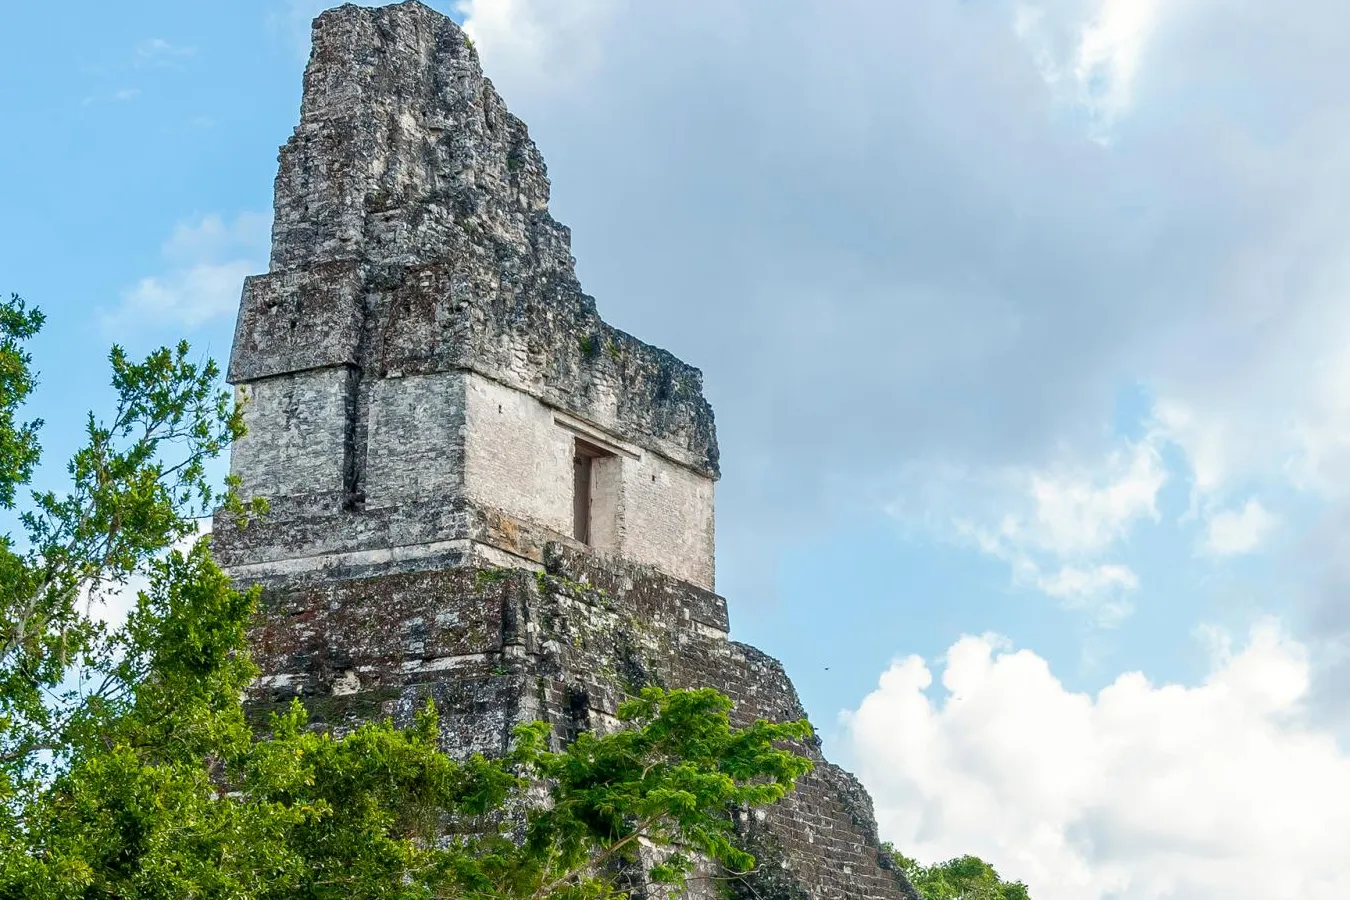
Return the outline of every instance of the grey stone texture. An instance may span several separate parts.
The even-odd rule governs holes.
[[[668,468],[699,477],[708,488],[688,487],[682,505],[706,535],[671,558],[658,547],[613,547],[712,587],[712,482],[719,475],[715,427],[697,369],[604,323],[576,279],[568,230],[549,216],[545,166],[523,123],[509,113],[480,68],[475,51],[455,23],[418,3],[382,8],[341,7],[316,19],[299,125],[280,153],[270,273],[246,279],[228,375],[246,400],[250,434],[237,444],[231,465],[247,493],[272,497],[276,509],[265,527],[241,534],[224,523],[218,546],[238,564],[277,574],[287,569],[277,548],[295,544],[297,532],[315,535],[311,554],[344,571],[384,562],[380,550],[407,558],[429,542],[492,543],[463,518],[415,509],[425,499],[464,504],[481,518],[515,520],[516,530],[567,540],[571,514],[495,508],[487,498],[470,496],[462,477],[476,429],[465,421],[466,382],[476,378],[514,390],[632,446]],[[541,543],[496,548],[539,563]],[[433,475],[426,454],[439,458],[439,473]]]
[[[799,719],[805,713],[781,664],[759,651],[728,639],[724,598],[642,566],[600,559],[587,552],[551,544],[543,572],[470,567],[319,582],[265,591],[264,617],[254,633],[255,653],[266,675],[254,686],[251,710],[259,719],[296,697],[303,698],[318,723],[341,730],[370,717],[389,716],[404,722],[431,696],[440,709],[445,749],[454,754],[503,752],[517,722],[548,721],[561,742],[582,730],[610,728],[621,698],[644,685],[717,688],[733,698],[735,721]],[[800,748],[817,767],[778,805],[740,817],[742,833],[761,865],[746,878],[692,883],[688,898],[715,898],[722,886],[734,897],[785,900],[789,898],[917,898],[878,843],[870,799],[855,778],[825,760],[816,741]]]
[[[715,687],[733,697],[737,721],[798,718],[804,711],[779,662],[730,639],[725,600],[713,591],[713,488],[719,462],[713,419],[696,369],[605,324],[576,280],[567,230],[548,215],[545,167],[523,124],[507,112],[458,26],[417,2],[374,9],[345,5],[316,18],[299,126],[281,151],[270,272],[245,281],[228,377],[247,402],[249,433],[231,452],[245,494],[268,499],[265,519],[241,529],[223,513],[215,522],[216,557],[238,583],[261,585],[264,609],[251,638],[263,673],[250,692],[255,717],[299,696],[321,725],[340,729],[377,715],[407,720],[429,695],[441,708],[446,751],[501,753],[518,722],[546,720],[562,742],[584,729],[613,727],[617,703],[639,686]],[[762,865],[745,879],[698,879],[689,898],[916,898],[912,888],[879,846],[869,798],[855,779],[823,759],[815,742],[801,748],[817,766],[784,803],[740,818],[741,833]],[[590,547],[572,536],[572,458],[578,438],[605,451],[589,506],[599,514]]]

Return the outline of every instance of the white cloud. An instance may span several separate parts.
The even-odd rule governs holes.
[[[1025,880],[1036,900],[1335,900],[1350,895],[1350,864],[1343,843],[1350,830],[1350,760],[1329,736],[1297,724],[1310,677],[1305,649],[1268,620],[1253,628],[1246,646],[1234,655],[1221,641],[1214,671],[1199,686],[1153,685],[1140,673],[1124,674],[1094,696],[1066,691],[1043,658],[990,637],[963,637],[946,654],[940,700],[929,696],[933,673],[915,657],[895,662],[856,710],[845,717],[845,740],[874,799],[882,834],[910,855],[933,861],[971,852],[990,860],[1004,875]]]
[[[1278,517],[1270,512],[1256,499],[1250,499],[1238,510],[1223,510],[1211,515],[1208,521],[1202,549],[1205,553],[1216,556],[1226,556],[1250,553],[1266,539],[1278,524]]]
[[[1231,460],[1234,444],[1225,422],[1210,416],[1204,416],[1174,398],[1161,398],[1155,404],[1152,411],[1152,426],[1158,439],[1169,441],[1182,449],[1186,456],[1192,477],[1192,515],[1201,502],[1219,491],[1232,475],[1233,464]]]
[[[1344,497],[1350,480],[1350,360],[1341,348],[1345,339],[1350,336],[1350,316],[1340,316],[1338,321],[1328,322],[1332,346],[1322,345],[1313,365],[1298,373],[1311,382],[1295,408],[1293,423],[1285,432],[1286,444],[1292,443],[1287,471],[1294,484],[1301,488],[1332,496]],[[1350,275],[1344,288],[1350,289]]]
[[[117,309],[104,313],[101,319],[104,330],[113,337],[150,328],[172,327],[191,329],[236,310],[244,277],[264,271],[266,264],[266,244],[271,217],[245,212],[228,221],[215,214],[178,224],[162,248],[162,254],[169,267],[165,272],[143,278],[122,292],[122,302]]]
[[[196,53],[195,47],[174,44],[162,38],[151,38],[143,41],[136,46],[136,56],[139,64],[146,65],[169,66]]]
[[[599,69],[610,25],[623,11],[623,4],[608,0],[573,0],[569,3],[541,5],[530,0],[496,0],[486,3],[461,0],[455,4],[456,12],[464,18],[465,32],[496,61],[515,70],[517,76],[539,84],[546,84],[551,91],[565,90]]]
[[[1127,565],[1102,559],[1119,551],[1135,525],[1142,520],[1159,521],[1157,498],[1168,477],[1159,450],[1149,438],[1114,449],[1094,467],[1080,463],[1037,470],[1011,469],[973,479],[965,472],[958,478],[983,499],[983,510],[947,509],[954,532],[943,521],[927,517],[928,530],[972,543],[979,551],[1009,564],[1015,583],[1035,588],[1071,608],[1091,612],[1103,626],[1115,625],[1133,610],[1125,596],[1139,588],[1139,578]],[[920,469],[925,492],[920,505],[930,514],[938,502],[931,486],[954,473],[936,469]],[[916,503],[896,505],[891,511],[903,521]],[[948,504],[962,492],[950,491],[944,499]]]
[[[1049,596],[1061,599],[1072,608],[1088,608],[1096,613],[1099,623],[1105,626],[1117,624],[1133,611],[1133,605],[1123,597],[1139,587],[1139,578],[1128,566],[1106,563],[1085,568],[1069,565],[1064,566],[1050,576],[1035,572],[1035,585]]]
[[[1075,61],[1074,73],[1085,104],[1108,124],[1129,109],[1132,101],[1133,84],[1138,75],[1145,44],[1156,25],[1160,9],[1159,0],[1104,0],[1096,18],[1083,32]]]
[[[205,260],[214,261],[242,250],[257,252],[265,247],[272,218],[266,214],[254,212],[243,212],[227,223],[219,214],[207,215],[194,220],[179,222],[161,249],[168,261],[179,264],[188,264]]]
[[[1150,38],[1158,26],[1163,5],[1157,0],[1094,0],[1089,4],[1046,3],[1017,5],[1013,15],[1013,30],[1027,46],[1043,78],[1061,100],[1079,109],[1088,117],[1093,138],[1109,140],[1112,126],[1132,109],[1135,86]]]
[[[1124,537],[1129,527],[1140,518],[1158,519],[1157,495],[1168,478],[1158,452],[1150,442],[1142,441],[1109,455],[1099,470],[1030,472],[1025,475],[1034,510],[1025,521],[1010,517],[1001,528],[1002,536],[1012,543],[1031,546],[1061,555],[1088,553],[1102,550]]]
[[[188,328],[193,328],[209,320],[232,311],[238,304],[240,288],[244,277],[257,272],[257,265],[246,260],[220,264],[199,264],[163,275],[144,278],[123,293],[123,304],[117,311],[103,318],[105,328],[116,331],[129,327],[176,323]]]

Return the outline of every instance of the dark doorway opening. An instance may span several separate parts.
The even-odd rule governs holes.
[[[613,454],[577,438],[574,443],[573,465],[574,463],[573,520],[574,538],[583,543],[590,545],[593,539],[592,512],[594,494],[596,462]]]

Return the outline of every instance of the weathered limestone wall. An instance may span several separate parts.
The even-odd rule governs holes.
[[[510,114],[479,67],[476,54],[454,22],[416,2],[377,9],[339,7],[316,20],[300,123],[280,153],[270,273],[246,280],[228,377],[252,403],[245,412],[251,434],[233,452],[232,467],[247,493],[274,501],[267,525],[244,534],[218,522],[221,559],[254,575],[316,567],[352,573],[385,557],[411,567],[423,544],[475,540],[538,564],[543,542],[570,538],[571,459],[550,482],[554,459],[517,453],[506,466],[504,434],[543,451],[533,424],[505,430],[490,416],[468,414],[468,384],[491,384],[503,409],[563,412],[638,450],[640,466],[622,471],[598,500],[605,515],[595,534],[604,550],[648,562],[701,585],[712,586],[712,483],[719,474],[715,429],[697,369],[604,323],[576,280],[568,230],[549,216],[545,166],[523,123]],[[458,504],[458,518],[447,519],[434,503]]]
[[[751,647],[728,640],[725,602],[718,596],[636,565],[597,561],[593,556],[557,546],[549,548],[546,573],[470,568],[329,582],[305,588],[267,591],[263,624],[255,632],[257,658],[268,675],[254,687],[252,710],[258,717],[299,695],[324,725],[341,729],[373,716],[390,715],[405,722],[431,696],[441,710],[443,748],[454,754],[503,752],[515,724],[538,719],[551,723],[560,742],[583,729],[607,728],[621,699],[643,685],[719,688],[735,700],[734,717],[743,725],[759,717],[787,721],[805,715],[782,665]],[[740,821],[745,840],[760,862],[756,875],[728,883],[732,896],[751,900],[918,900],[879,845],[869,798],[854,778],[824,760],[814,742],[801,748],[817,766],[783,802]],[[710,883],[694,884],[689,900],[719,896]]]
[[[478,376],[466,377],[466,417],[473,435],[466,448],[465,467],[466,490],[472,499],[521,519],[532,521],[563,535],[572,531],[572,446],[537,398]]]
[[[567,536],[573,529],[573,449],[577,437],[612,451],[614,455],[597,461],[592,494],[592,545],[604,554],[651,565],[674,576],[710,590],[714,585],[713,482],[709,477],[542,403],[538,399],[475,374],[467,375],[465,481],[468,500]]]
[[[654,454],[646,453],[636,461],[621,460],[623,503],[622,533],[618,551],[625,559],[652,565],[667,573],[709,590],[715,588],[714,571],[714,486],[710,480],[686,468],[674,465]]]
[[[465,496],[466,424],[465,375],[453,372],[380,379],[371,388],[364,489],[364,508],[370,511],[426,501],[444,501]]]
[[[249,432],[234,446],[232,472],[241,479],[241,489],[245,495],[281,498],[303,495],[339,495],[344,493],[346,452],[346,407],[352,373],[347,368],[335,367],[283,374],[253,381],[238,391],[245,403],[245,418]]]
[[[245,294],[230,377],[248,381],[256,370],[293,371],[292,321],[320,317],[329,327],[304,331],[313,357],[362,363],[372,377],[468,368],[511,385],[715,477],[718,459],[711,410],[702,396],[699,370],[604,323],[575,278],[569,231],[547,213],[549,186],[544,163],[522,122],[507,111],[461,30],[451,20],[416,1],[372,10],[343,6],[317,19],[299,126],[282,150],[276,188],[270,280],[285,279],[292,299],[278,306],[274,290]],[[316,287],[311,272],[341,269],[340,285]],[[366,322],[365,353],[359,346]]]

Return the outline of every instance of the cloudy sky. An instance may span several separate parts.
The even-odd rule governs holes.
[[[528,123],[551,168],[555,215],[572,227],[581,280],[610,321],[701,366],[718,418],[725,473],[719,488],[719,590],[730,598],[735,634],[784,659],[833,757],[858,772],[873,792],[883,835],[924,860],[974,851],[1030,885],[1036,900],[1317,900],[1350,897],[1350,253],[1350,8],[1338,0],[829,0],[470,0],[431,4],[465,22],[508,105]],[[106,398],[101,357],[114,339],[140,351],[182,335],[223,357],[243,275],[264,270],[275,153],[295,121],[309,21],[323,3],[253,0],[224,4],[70,2],[11,10],[0,43],[0,291],[17,290],[52,314],[38,350],[49,451],[69,452],[81,410]]]

